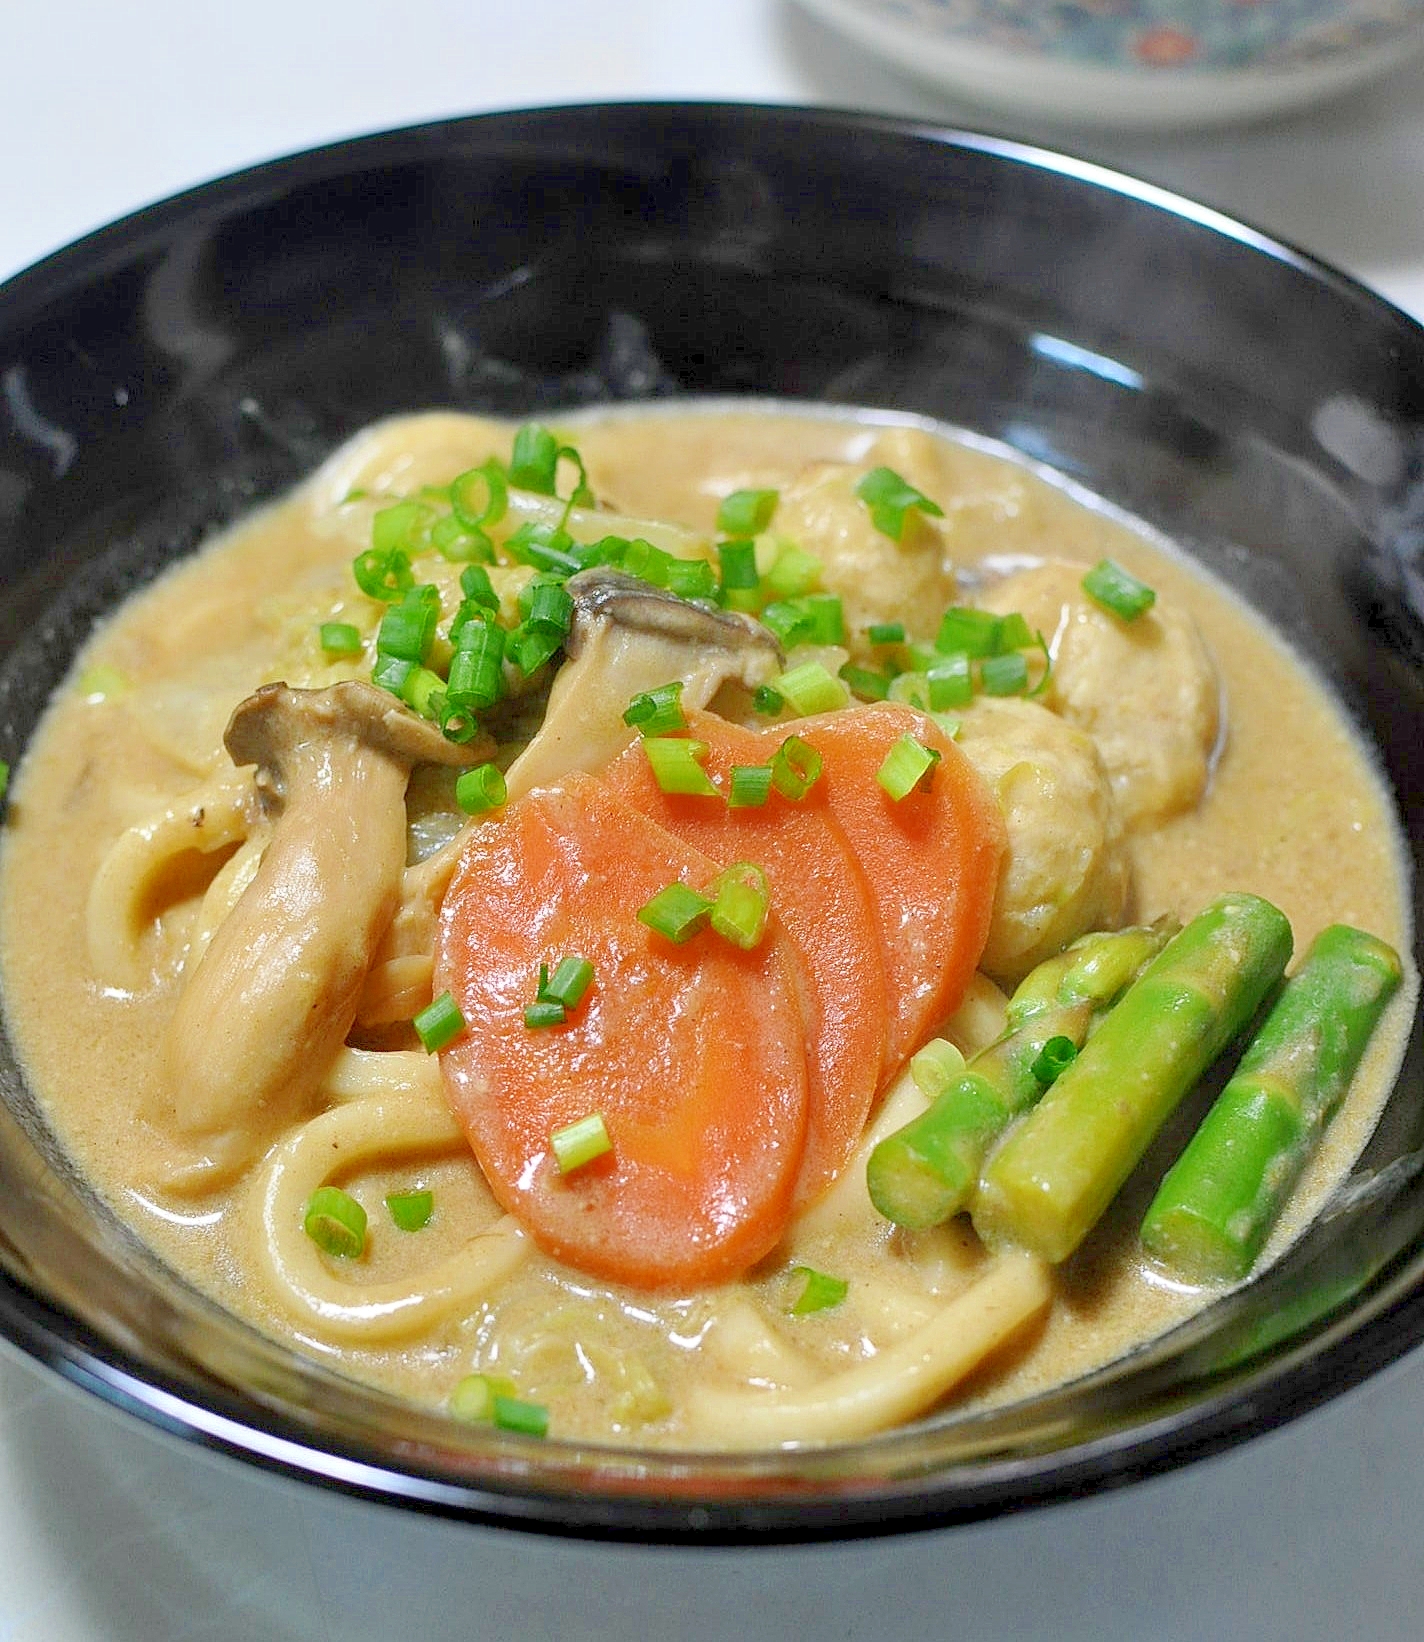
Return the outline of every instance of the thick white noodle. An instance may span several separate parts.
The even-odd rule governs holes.
[[[1049,1305],[1052,1293],[1049,1268],[1035,1257],[1014,1252],[1000,1257],[978,1280],[943,1307],[927,1325],[864,1362],[830,1376],[811,1387],[777,1391],[694,1388],[688,1401],[689,1435],[713,1448],[748,1449],[854,1440],[919,1417]]]
[[[438,1155],[463,1150],[468,1144],[463,1132],[438,1097],[411,1091],[398,1094],[375,1093],[336,1107],[305,1123],[266,1157],[254,1181],[260,1209],[252,1265],[269,1295],[301,1327],[332,1343],[367,1345],[410,1337],[430,1328],[457,1310],[466,1310],[519,1266],[531,1247],[510,1216],[505,1216],[424,1273],[406,1280],[361,1283],[336,1275],[303,1229],[304,1210],[312,1192],[332,1178],[363,1164],[414,1155]]]
[[[257,810],[252,770],[230,769],[123,832],[110,848],[93,879],[87,905],[86,930],[92,968],[102,983],[131,989],[149,984],[152,978],[140,956],[144,908],[152,888],[164,870],[189,851],[207,855],[245,841]]]

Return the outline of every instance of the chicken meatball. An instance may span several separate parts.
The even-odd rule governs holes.
[[[1220,729],[1220,684],[1206,646],[1190,616],[1161,601],[1129,623],[1096,605],[1081,588],[1084,565],[1054,560],[1010,575],[984,591],[983,605],[999,613],[1017,611],[1048,640],[1054,663],[1043,703],[1089,734],[1098,747],[1127,830],[1146,828],[1195,806],[1206,789]]]
[[[1006,820],[1008,842],[981,969],[995,980],[1011,988],[1037,963],[1089,930],[1117,927],[1125,917],[1130,897],[1130,867],[1122,825],[1108,777],[1091,737],[1043,707],[1027,700],[982,697],[963,712],[958,740],[965,754],[995,792]]]

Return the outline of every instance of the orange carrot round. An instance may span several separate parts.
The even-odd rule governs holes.
[[[835,1178],[856,1146],[886,1071],[886,988],[880,942],[867,884],[842,831],[814,789],[800,802],[789,802],[774,791],[764,806],[730,809],[724,799],[663,794],[640,742],[627,749],[606,771],[603,779],[631,805],[706,855],[725,863],[746,859],[763,868],[770,879],[772,904],[801,959],[806,983],[802,1000],[806,1021],[809,1104],[806,1153],[794,1196],[798,1205],[810,1200]],[[774,750],[762,736],[704,711],[688,714],[692,737],[710,747],[705,769],[726,793],[732,766],[767,762]]]
[[[735,1276],[771,1250],[783,1232],[804,1147],[807,1100],[806,1050],[793,951],[774,924],[757,950],[745,952],[708,931],[677,947],[639,923],[637,910],[674,879],[703,888],[720,866],[622,802],[596,778],[573,775],[557,788],[538,789],[471,834],[443,904],[435,954],[435,992],[450,989],[468,1026],[440,1055],[448,1096],[497,1198],[550,1254],[590,1274],[644,1288],[711,1284]],[[563,1025],[530,1028],[523,1013],[539,988],[539,967],[572,955],[591,961],[595,977]],[[601,1112],[612,1151],[564,1175],[551,1152],[552,1133]]]
[[[789,728],[821,753],[825,764],[818,790],[864,872],[880,933],[889,1005],[887,1070],[892,1073],[955,1011],[975,970],[987,939],[999,867],[1007,843],[1003,819],[992,793],[960,750],[929,717],[908,706],[885,701],[803,719]],[[877,774],[888,750],[906,732],[941,756],[924,785],[897,802],[878,784]],[[758,733],[768,756],[789,731],[777,725]]]

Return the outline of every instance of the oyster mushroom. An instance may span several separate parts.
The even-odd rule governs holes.
[[[313,1094],[351,1027],[361,987],[374,952],[397,906],[406,854],[405,790],[411,767],[422,762],[457,764],[488,755],[488,743],[456,746],[385,693],[350,680],[316,692],[270,683],[237,706],[226,730],[225,743],[236,765],[256,765],[256,786],[273,831],[256,874],[214,936],[189,979],[169,1026],[161,1117],[169,1128],[206,1148],[211,1167],[240,1159]]]
[[[693,603],[617,570],[596,567],[573,576],[566,585],[576,604],[566,647],[568,659],[554,681],[542,727],[507,772],[510,799],[576,770],[596,773],[631,739],[622,717],[633,695],[681,679],[684,706],[705,707],[724,684],[735,680],[752,690],[778,673],[785,659],[773,635],[759,624],[737,614]]]

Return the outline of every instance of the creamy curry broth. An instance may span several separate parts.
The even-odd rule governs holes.
[[[3,863],[4,991],[13,1031],[59,1135],[100,1191],[176,1268],[253,1322],[363,1379],[438,1407],[471,1369],[501,1371],[550,1409],[552,1434],[668,1446],[744,1441],[699,1413],[694,1386],[796,1385],[855,1365],[909,1335],[984,1268],[986,1257],[963,1219],[930,1233],[899,1233],[867,1212],[811,1215],[759,1269],[721,1290],[674,1296],[621,1291],[534,1254],[483,1298],[407,1342],[338,1342],[279,1302],[252,1271],[263,1228],[248,1176],[206,1195],[169,1189],[167,1140],[143,1115],[181,978],[181,954],[204,888],[230,849],[178,858],[146,896],[131,977],[96,974],[85,946],[86,901],[95,875],[120,833],[199,787],[224,761],[220,733],[233,704],[273,677],[317,685],[358,674],[356,665],[325,663],[312,635],[321,620],[371,620],[348,567],[369,536],[371,504],[345,501],[352,489],[402,495],[508,450],[507,427],[435,415],[387,424],[365,435],[294,496],[211,545],[126,605],[94,636],[56,697],[13,785]],[[1404,854],[1389,799],[1340,711],[1289,651],[1230,595],[1137,531],[1007,458],[960,442],[919,437],[917,482],[944,505],[950,551],[972,580],[977,566],[1114,557],[1195,618],[1219,671],[1226,710],[1209,787],[1197,808],[1131,837],[1134,918],[1191,914],[1222,889],[1249,889],[1277,903],[1292,920],[1297,955],[1326,922],[1353,922],[1408,952]],[[625,512],[711,531],[719,498],[735,488],[787,486],[808,461],[879,461],[883,427],[863,420],[727,408],[615,415],[570,423],[595,493]],[[1011,1398],[1081,1373],[1165,1329],[1204,1301],[1141,1269],[1132,1221],[1101,1229],[1060,1275],[1048,1320],[1025,1331],[969,1385],[974,1397]],[[499,1214],[468,1153],[449,1147],[338,1177],[369,1206],[371,1237],[358,1280],[419,1286],[422,1273]],[[1272,1249],[1283,1245],[1364,1143],[1390,1084],[1413,999],[1410,985],[1393,1005]],[[846,1302],[814,1317],[788,1316],[796,1262],[847,1278]],[[393,1230],[380,1207],[384,1192],[431,1186],[439,1208],[429,1229],[414,1235]]]

